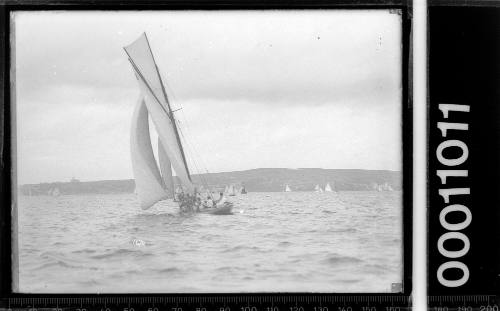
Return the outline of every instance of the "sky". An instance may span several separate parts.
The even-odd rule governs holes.
[[[291,168],[365,169],[402,170],[402,139],[401,16],[385,10],[356,10],[272,11],[200,11],[80,12],[76,11],[16,12],[11,16],[14,27],[12,63],[15,67],[14,100],[17,132],[17,179],[19,184],[64,181],[74,177],[83,181],[133,178],[129,144],[132,112],[141,93],[123,48],[146,32],[173,108],[182,130],[185,151],[192,172],[221,172],[268,167]],[[156,145],[156,133],[151,125],[153,145]]]

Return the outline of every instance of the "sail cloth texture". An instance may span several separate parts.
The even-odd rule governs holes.
[[[148,111],[143,99],[141,95],[138,101],[135,108],[132,120],[130,145],[134,178],[135,176],[136,191],[140,201],[142,209],[147,209],[157,202],[167,198],[167,194],[162,185],[162,181],[158,167],[155,160],[151,143],[149,128]]]
[[[158,133],[158,136],[177,175],[180,179],[185,191],[189,193],[194,193],[195,188],[190,180],[188,172],[183,160],[181,148],[177,140],[172,121],[160,104],[154,97],[150,89],[139,75],[138,81],[148,111]]]
[[[165,93],[164,93],[160,75],[157,68],[148,40],[144,32],[137,40],[124,48],[129,57],[135,66],[136,66],[151,89],[154,95],[166,111],[170,113],[169,105]]]
[[[143,98],[150,116],[158,133],[161,144],[164,150],[183,186],[185,192],[194,193],[195,188],[190,179],[189,172],[184,160],[182,148],[178,139],[173,117],[171,117],[171,112],[161,83],[161,79],[157,68],[145,34],[125,48],[135,72]]]
[[[158,156],[160,167],[161,174],[163,181],[165,189],[170,199],[174,198],[174,191],[175,193],[172,171],[171,163],[161,142],[160,138],[158,138]]]

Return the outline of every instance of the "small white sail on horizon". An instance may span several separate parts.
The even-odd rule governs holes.
[[[325,192],[333,192],[332,187],[331,189],[330,183],[327,183],[325,187]]]
[[[228,186],[228,188],[227,195],[231,196],[235,196],[236,195],[235,186],[232,184]]]
[[[288,184],[286,184],[285,187],[284,192],[291,192],[292,191]]]
[[[50,193],[51,196],[55,196],[56,197],[60,195],[60,191],[58,187],[55,187],[55,189],[54,187]]]
[[[314,189],[316,191],[314,192],[322,193],[323,191],[323,189],[318,185],[320,184],[317,184]]]

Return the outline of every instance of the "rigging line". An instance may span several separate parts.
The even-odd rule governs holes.
[[[186,130],[188,130],[188,135],[190,135],[191,128],[189,125],[189,120],[185,113],[184,114],[184,110],[181,110],[181,113],[185,122]],[[206,172],[209,173],[208,166],[204,160],[203,158],[201,159],[204,165],[203,165]],[[214,154],[215,153],[213,149],[210,147],[212,147],[209,143],[208,148],[208,150],[210,154]],[[199,145],[199,144],[196,138],[194,138],[193,141]]]
[[[186,157],[184,153],[178,132],[177,126],[175,122],[175,118],[172,112],[167,94],[165,90],[165,87],[161,77],[161,75],[153,54],[149,41],[149,40],[145,32],[144,31],[144,36],[146,40],[151,57],[155,66],[157,75],[159,79],[161,87],[165,100],[170,111],[172,115],[173,124],[177,140],[180,146],[181,153],[183,161],[186,167],[188,178],[191,182],[190,172],[189,174],[189,168],[186,161]]]
[[[184,106],[180,103],[178,104],[179,108],[174,111],[177,111],[182,110],[181,112],[183,117],[185,121],[183,123],[185,127],[184,136],[184,140],[188,143],[192,140],[188,139],[193,135],[190,135],[190,128],[187,116],[186,115],[183,110]],[[196,147],[199,143],[198,143],[197,139],[192,139],[194,141],[194,145],[193,150],[197,156],[199,156],[201,166],[208,175],[209,173],[208,166],[204,160],[201,156]],[[175,100],[177,99],[174,92],[173,91],[170,87],[168,83],[165,82],[165,85],[171,95],[170,97]],[[180,123],[180,120],[176,120]],[[211,149],[210,151],[212,153],[213,153]],[[179,123],[179,127],[180,129],[180,125]]]
[[[191,141],[192,140],[194,141],[194,148],[193,148],[197,156],[199,156],[202,168],[206,173],[210,173],[208,169],[208,166],[204,160],[199,154],[200,154],[195,146],[199,144],[196,138],[192,139],[191,139],[189,138],[193,136],[190,133],[190,128],[187,116],[186,115],[183,110],[183,104],[178,104],[179,108],[174,111],[177,111],[182,110],[181,113],[183,117],[184,121],[182,124],[184,124],[185,129],[184,133],[184,137],[187,142]],[[174,93],[169,86],[168,83],[164,83],[169,90],[170,95],[171,93],[171,98],[175,100],[177,98],[176,97]],[[211,149],[209,153],[213,153]],[[180,123],[180,120],[176,120]]]
[[[202,169],[208,173],[209,173],[206,163],[205,163],[203,158],[197,148],[196,145],[199,145],[199,142],[193,140],[195,140],[196,139],[191,139],[195,142],[192,145],[194,150],[194,154],[199,157],[199,159],[201,163]],[[189,133],[190,132],[185,132],[185,137],[187,141],[188,135],[191,136]],[[185,124],[186,130],[190,130],[189,129],[187,122],[187,120]],[[192,143],[190,142],[189,142],[190,144]]]
[[[185,121],[184,123],[186,128],[185,127],[186,132],[182,135],[186,144],[190,144],[190,139],[187,138],[192,136],[188,133],[190,132],[190,128],[187,116],[186,115],[183,110],[183,105],[179,102],[179,108],[175,110],[172,110],[171,101],[168,100],[170,110],[173,116],[173,112],[180,110]],[[200,154],[195,146],[199,144],[198,142],[193,139],[194,143],[192,148],[193,154],[199,157],[200,163],[203,170],[208,174],[210,174],[209,169],[208,171],[208,166]],[[167,87],[170,95],[170,98],[176,101],[177,99],[173,90],[167,82],[162,82],[162,90],[167,97],[165,89]],[[210,147],[209,152],[213,154],[213,149],[212,151]],[[158,69],[159,76],[161,81],[161,76]],[[181,120],[173,119],[180,123],[180,121]],[[197,172],[200,173],[199,168],[195,168],[199,171]],[[180,124],[179,124],[178,128],[180,129]],[[205,181],[207,184],[209,183]],[[193,160],[194,162],[194,155]],[[149,45],[149,40],[148,43]]]
[[[203,158],[196,148],[195,144],[191,143],[187,136],[187,132],[185,132],[179,124],[178,128],[181,135],[187,146],[191,151],[192,155],[193,153],[192,161],[199,175],[199,177],[203,185],[207,188],[209,196],[213,200],[215,200],[212,192],[211,187],[209,187],[208,178],[204,177],[202,170],[200,170],[199,165],[203,168],[208,175],[209,173]],[[187,118],[183,112],[184,119],[186,119],[185,126],[187,130]],[[181,121],[176,119],[179,123]],[[182,105],[180,105],[180,106],[182,110]],[[198,162],[199,159],[199,164]]]
[[[191,158],[191,160],[196,167],[196,170],[198,174],[201,172],[201,171],[198,164],[199,164],[197,159],[195,158],[198,157],[201,159],[202,157],[198,155],[198,152],[190,141],[187,136],[182,129],[182,128],[179,123],[178,129],[179,127],[179,132],[180,132],[183,139],[187,147],[191,150],[191,154],[193,155]]]
[[[202,157],[200,151],[199,153],[195,145],[193,144],[187,139],[186,134],[185,135],[184,132],[182,134],[184,138],[190,146],[193,152],[193,155],[197,156],[199,158],[202,169],[207,173],[207,177],[202,177],[204,176],[200,174],[200,177],[202,180],[207,186],[208,188],[208,174],[210,174]],[[193,161],[197,161],[196,160],[193,156]],[[200,173],[203,171],[199,170],[198,172]]]
[[[191,143],[187,136],[187,132],[183,131],[180,123],[177,127],[185,143],[186,147],[190,149],[193,156],[191,160],[200,178],[201,182],[207,189],[210,196],[213,201],[214,198],[210,189],[207,178],[204,177],[199,167],[200,165],[208,175],[209,173],[207,166],[194,144]],[[176,100],[176,97],[173,91],[167,83],[164,84],[169,90],[172,99]],[[182,111],[182,114],[185,120],[184,125],[185,123],[186,130],[189,130],[186,114]],[[179,104],[179,108],[174,111],[183,110],[183,108],[182,104]],[[173,118],[177,122],[181,123],[179,119]],[[172,109],[170,105],[169,104],[169,108]],[[171,109],[172,113],[173,115],[173,111]]]
[[[185,142],[186,142],[187,146],[191,151],[191,152],[194,156],[196,153],[194,146],[192,145],[186,137],[183,131],[181,129],[180,131],[181,135]],[[192,160],[193,164],[194,164],[197,171],[200,176],[200,180],[201,178],[203,183],[204,179],[200,173],[199,164],[195,157],[193,157]],[[208,188],[208,184],[205,180],[205,184]]]
[[[214,199],[214,198],[211,191],[207,181],[203,175],[199,173],[199,177],[200,177],[202,184],[204,184],[208,191],[209,195],[213,201]],[[187,147],[191,149],[193,153],[194,154],[195,154],[194,149],[193,151],[194,147],[190,142],[186,140],[186,138],[182,130],[181,131],[181,127],[179,127],[182,138],[186,141]],[[195,167],[198,172],[199,172],[199,169],[195,158],[192,159],[192,160]]]
[[[192,154],[198,156],[200,160],[202,158],[199,154],[196,148],[187,138],[184,132],[184,131],[181,130],[180,132],[188,147],[192,152]],[[193,157],[192,160],[194,164],[195,165],[201,180],[204,185],[208,188],[208,182],[206,178],[201,174],[202,172],[199,167],[201,167],[200,166],[196,157]],[[203,164],[200,165],[203,166]]]

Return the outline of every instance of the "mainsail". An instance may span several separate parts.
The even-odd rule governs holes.
[[[173,181],[171,175],[171,167],[173,167],[183,186],[185,192],[193,193],[195,188],[192,182],[177,128],[176,122],[168,101],[168,99],[157,67],[152,54],[146,35],[142,34],[138,39],[128,46],[124,48],[128,56],[137,78],[141,92],[143,101],[158,133],[159,141],[159,151],[160,165],[163,175],[160,179],[160,185],[165,196],[160,196],[155,192],[156,196],[150,196],[149,191],[139,186],[137,189],[143,208],[147,208],[156,202],[167,197],[172,197]],[[145,177],[134,169],[134,174],[137,184],[143,184],[147,182],[140,180]],[[150,137],[144,137],[148,142],[150,147]],[[132,136],[137,135],[132,132]],[[135,161],[133,156],[132,161]]]

